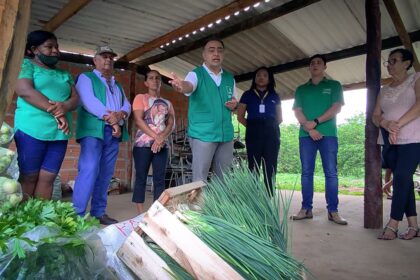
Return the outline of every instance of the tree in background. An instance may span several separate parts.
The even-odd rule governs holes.
[[[364,178],[364,146],[365,134],[364,130],[365,122],[365,117],[364,112],[346,119],[346,123],[338,125],[338,138],[339,142],[338,161],[338,170],[339,176],[346,176],[360,178]],[[289,124],[287,125],[281,124],[281,144],[279,156],[278,172],[283,173],[300,174],[301,170],[300,162],[298,134],[299,134],[299,126],[295,124]],[[238,125],[235,117],[233,121],[235,129],[235,136],[240,130],[240,138],[244,140],[245,129],[242,125]],[[315,172],[318,175],[323,175],[322,170],[322,165],[319,154],[317,157]]]

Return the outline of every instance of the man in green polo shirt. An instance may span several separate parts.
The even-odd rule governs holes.
[[[203,65],[196,68],[188,74],[184,80],[179,79],[176,75],[172,73],[173,78],[170,82],[175,90],[184,94],[189,97],[188,120],[188,134],[193,156],[192,169],[193,177],[193,181],[201,180],[206,181],[211,164],[216,177],[222,178],[222,174],[230,168],[233,157],[233,128],[231,116],[231,112],[236,109],[238,101],[235,97],[235,82],[232,74],[222,68],[222,64],[224,56],[224,45],[223,41],[217,38],[210,38],[203,47],[202,55],[204,61]]]
[[[340,111],[344,102],[343,98],[342,85],[337,81],[325,78],[326,60],[324,56],[317,54],[310,58],[309,70],[312,78],[307,82],[297,88],[295,95],[295,101],[293,107],[296,117],[300,124],[299,141],[300,156],[302,172],[301,176],[302,192],[302,207],[298,214],[292,216],[293,220],[311,219],[313,217],[312,213],[313,203],[313,190],[314,188],[313,177],[317,152],[320,151],[325,178],[325,186],[328,215],[329,220],[341,225],[346,225],[347,221],[338,214],[338,191],[337,158],[338,146],[337,135],[336,116]]]

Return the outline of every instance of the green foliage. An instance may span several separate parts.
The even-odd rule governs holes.
[[[299,147],[299,126],[292,124],[287,125],[281,125],[281,143],[279,156],[278,167],[278,172],[285,173],[299,173],[301,168],[300,164]]]
[[[365,115],[362,113],[352,117],[348,119],[346,123],[339,125],[338,130],[339,143],[338,162],[338,171],[340,176],[356,176],[361,178],[364,177],[364,151],[365,129]]]
[[[95,219],[86,220],[76,214],[71,203],[67,202],[42,200],[38,199],[31,199],[13,208],[6,211],[0,211],[0,250],[6,254],[8,241],[14,239],[12,250],[13,254],[23,258],[25,254],[20,241],[26,242],[30,245],[36,245],[44,243],[53,243],[60,238],[67,238],[70,245],[77,246],[84,245],[84,240],[78,235],[89,229],[98,225],[98,221]],[[38,226],[44,226],[57,233],[50,237],[46,237],[36,241],[28,239],[23,235]]]
[[[347,119],[347,122],[338,126],[338,136],[339,146],[337,163],[338,167],[338,173],[341,178],[342,176],[364,178],[364,151],[365,129],[365,115],[361,113]],[[281,173],[291,173],[296,174],[300,173],[300,169],[299,142],[298,138],[299,132],[299,126],[295,124],[281,124],[281,144],[277,171]],[[237,123],[236,114],[233,117],[233,123],[235,131],[235,136],[239,135],[244,142],[245,136],[245,127]],[[315,173],[320,175],[323,174],[321,159],[318,154],[315,167]]]

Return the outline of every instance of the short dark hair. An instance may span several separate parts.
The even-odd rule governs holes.
[[[256,89],[256,81],[255,83],[257,73],[261,70],[266,70],[268,74],[268,82],[267,89],[270,91],[274,91],[274,89],[276,86],[276,85],[273,72],[267,67],[263,66],[264,67],[260,67],[253,73],[253,77],[251,86],[250,90]]]
[[[155,70],[151,69],[147,71],[145,75],[147,81],[147,79],[148,75],[153,72],[157,73],[158,75],[162,77],[161,73],[157,70]]]
[[[220,42],[223,48],[225,48],[224,43],[221,38],[212,36],[213,37],[210,37],[205,40],[205,44],[203,46],[203,51],[205,47],[209,42],[214,41]]]
[[[312,56],[311,56],[309,60],[309,64],[311,63],[313,59],[318,58],[320,58],[324,63],[325,66],[327,64],[327,60],[325,56],[321,54],[316,54]]]
[[[411,51],[408,50],[403,48],[399,48],[390,52],[389,56],[390,56],[395,53],[400,53],[402,56],[402,61],[410,61],[410,65],[405,69],[408,70],[412,67],[414,61],[414,57]]]
[[[54,39],[57,40],[57,38],[54,34],[54,33],[42,30],[37,30],[30,32],[27,37],[27,40],[25,48],[25,57],[33,58],[35,56],[32,51],[31,47],[37,47],[41,45],[46,41],[50,39]]]

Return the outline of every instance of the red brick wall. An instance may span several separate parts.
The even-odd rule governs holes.
[[[131,138],[129,142],[121,143],[115,170],[114,176],[121,179],[122,182],[130,186],[131,182],[132,158],[132,140]],[[70,180],[74,180],[77,174],[77,167],[80,150],[79,144],[78,144],[73,137],[69,142],[66,154],[60,173],[63,184]],[[162,92],[162,96],[171,101],[175,109],[176,116],[178,127],[182,121],[186,123],[188,102],[186,97],[181,94],[174,92],[169,86],[163,86]],[[93,67],[80,64],[60,62],[59,67],[68,71],[75,77],[82,72],[91,71]],[[128,99],[130,95],[131,71],[124,71],[116,70],[115,77],[121,83]],[[146,89],[144,85],[144,78],[142,75],[136,74],[135,83],[135,94],[146,93]],[[14,112],[16,108],[16,96],[15,96],[12,103],[9,107],[6,116],[5,121],[12,126],[14,125]],[[77,114],[73,111],[73,127],[75,127],[77,119]],[[10,147],[12,149],[16,149],[13,142]]]

